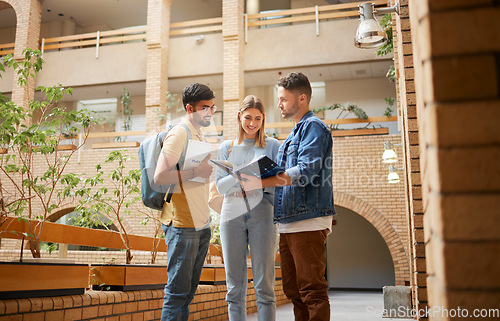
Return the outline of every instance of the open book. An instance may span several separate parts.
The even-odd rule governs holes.
[[[284,168],[279,166],[267,156],[263,155],[249,163],[238,166],[234,166],[229,162],[225,160],[214,160],[210,159],[210,163],[211,162],[224,170],[231,175],[241,180],[241,174],[253,175],[261,178],[262,179],[277,175],[284,172]]]

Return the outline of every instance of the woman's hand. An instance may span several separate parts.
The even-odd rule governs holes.
[[[240,183],[245,191],[249,191],[259,189],[263,188],[262,187],[262,182],[260,178],[253,176],[244,174],[240,175],[242,176],[243,180],[240,180]]]

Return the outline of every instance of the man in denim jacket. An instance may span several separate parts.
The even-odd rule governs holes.
[[[279,165],[285,167],[285,173],[262,180],[245,175],[243,185],[246,190],[268,187],[275,187],[274,221],[278,224],[280,235],[280,251],[284,293],[293,302],[295,320],[330,320],[330,306],[327,292],[328,284],[324,277],[326,266],[326,251],[325,244],[327,236],[332,231],[332,217],[335,213],[332,184],[332,136],[326,125],[309,110],[312,90],[308,78],[300,73],[292,73],[278,80],[278,107],[283,118],[294,119],[295,126],[281,147],[278,156]]]

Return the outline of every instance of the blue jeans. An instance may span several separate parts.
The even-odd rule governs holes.
[[[248,213],[239,215],[231,215],[222,209],[220,230],[226,276],[228,309],[229,321],[246,321],[246,300],[248,277],[247,265],[248,247],[250,248],[254,287],[256,295],[258,320],[263,321],[275,321],[276,303],[274,291],[275,271],[274,267],[276,248],[276,228],[273,222],[273,208],[268,199],[264,198]],[[223,219],[225,215],[232,217],[227,220]],[[232,206],[224,206],[228,208]]]
[[[164,321],[184,321],[188,320],[189,312],[189,306],[196,292],[202,270],[207,253],[209,245],[211,233],[210,228],[201,229],[189,228],[177,228],[162,224],[162,228],[165,234],[165,240],[167,247],[167,253],[168,261],[167,270],[168,280],[165,289],[165,294],[161,320]]]

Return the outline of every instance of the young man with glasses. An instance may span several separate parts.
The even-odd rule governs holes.
[[[216,109],[214,102],[214,94],[207,85],[195,83],[186,87],[182,94],[183,105],[187,113],[186,117],[182,119],[182,125],[174,126],[169,132],[164,142],[154,177],[157,185],[176,184],[170,203],[165,202],[160,218],[165,236],[168,261],[167,270],[168,280],[165,289],[165,294],[161,320],[188,320],[189,312],[189,305],[195,294],[209,245],[211,235],[210,228],[210,213],[208,205],[209,186],[208,181],[213,169],[208,163],[210,153],[196,168],[187,170],[178,170],[177,164],[186,145],[189,129],[191,140],[205,141],[201,128],[209,126],[212,117]],[[205,178],[205,184],[190,180],[196,177]]]

